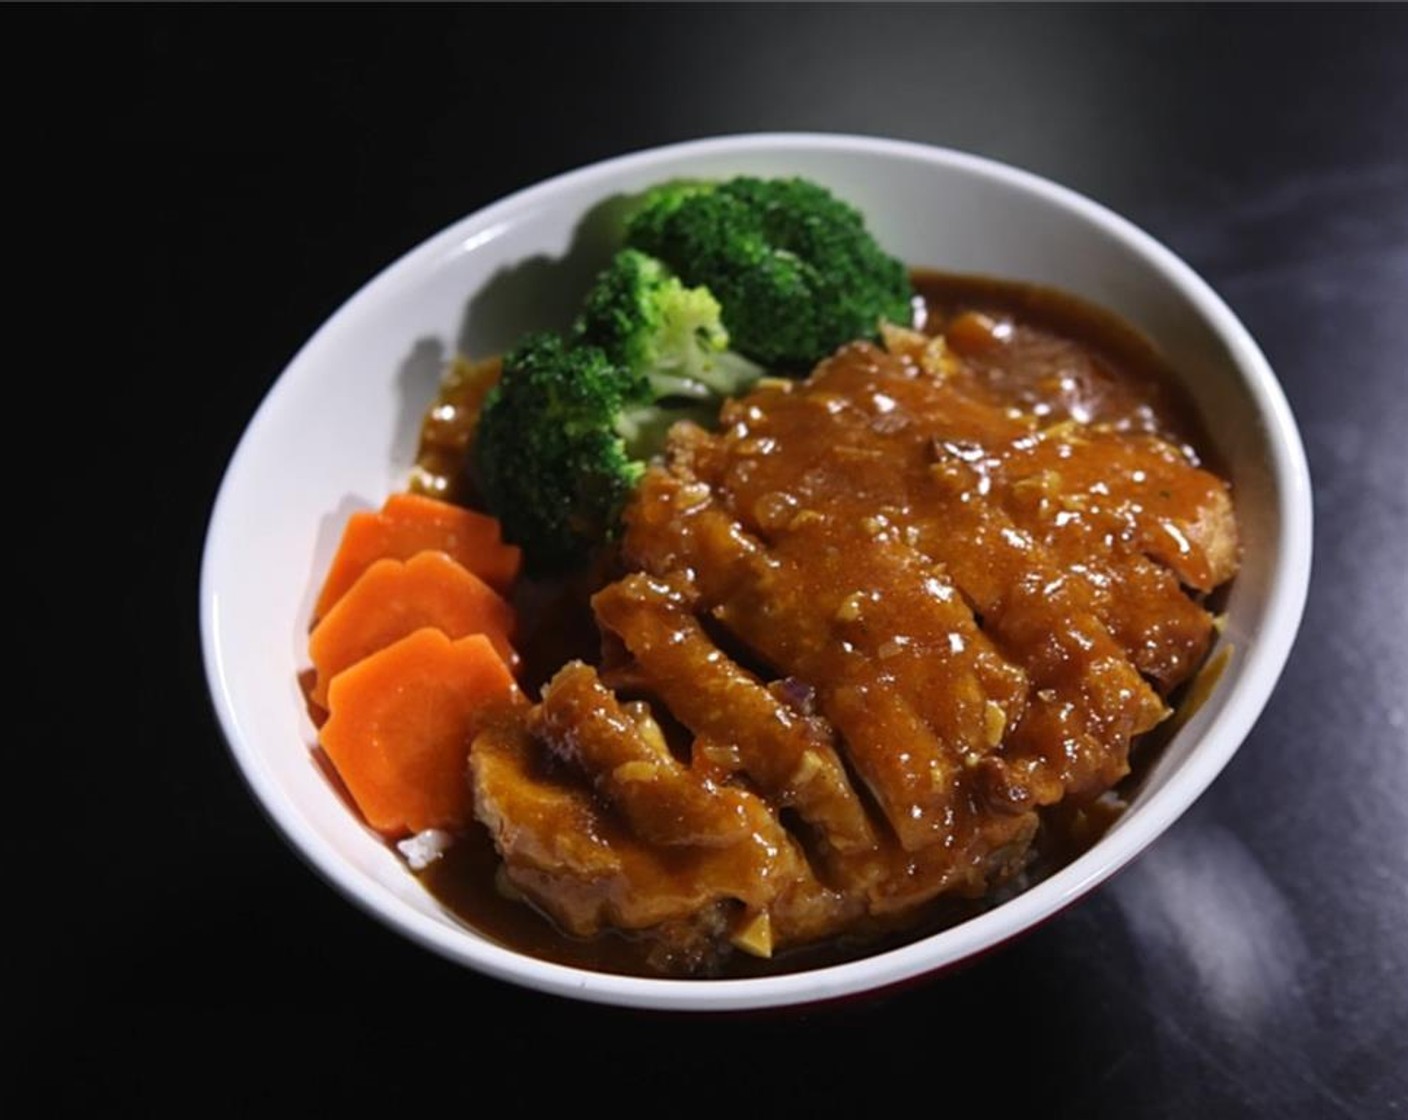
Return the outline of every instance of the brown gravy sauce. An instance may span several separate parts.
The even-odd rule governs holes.
[[[998,400],[1059,420],[1110,424],[1121,430],[1156,434],[1183,448],[1193,462],[1218,469],[1196,413],[1166,361],[1140,333],[1113,314],[1056,289],[997,279],[916,270],[912,276],[919,299],[917,324],[929,334],[947,332]],[[842,941],[784,952],[767,961],[734,953],[726,975],[738,977],[776,974],[835,964],[921,938],[984,911],[1036,883],[1092,846],[1116,819],[1166,741],[1208,693],[1226,661],[1221,655],[1171,698],[1177,715],[1136,742],[1129,775],[1109,794],[1079,808],[1056,807],[1046,813],[1029,869],[992,896],[978,901],[942,897],[926,909],[924,918],[881,940]],[[586,941],[567,937],[540,913],[501,887],[499,858],[485,829],[476,826],[417,876],[425,887],[449,912],[487,938],[534,957],[600,972],[642,975],[646,943],[615,932]],[[600,637],[585,599],[603,578],[590,573],[567,582],[523,580],[514,597],[520,620],[521,683],[530,696],[567,659],[600,660]],[[412,489],[453,500],[468,500],[463,462],[480,403],[497,374],[497,362],[457,363],[425,419]]]

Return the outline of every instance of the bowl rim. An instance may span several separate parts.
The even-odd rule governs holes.
[[[970,960],[1048,920],[1129,864],[1191,806],[1229,762],[1260,716],[1287,662],[1305,609],[1311,567],[1312,507],[1308,463],[1293,414],[1272,368],[1245,326],[1207,282],[1170,249],[1109,207],[1047,178],[994,159],[939,145],[865,134],[793,131],[717,135],[630,151],[549,177],[467,214],[416,245],[369,278],[314,332],[281,371],[249,420],[223,474],[206,528],[199,587],[202,656],[212,704],[237,769],[275,830],[314,871],[355,905],[423,947],[490,977],[543,993],[630,1008],[672,1011],[740,1011],[820,1004],[894,988]],[[677,160],[704,156],[804,150],[863,154],[951,167],[1028,192],[1106,232],[1168,279],[1223,342],[1269,432],[1270,474],[1283,506],[1262,627],[1242,666],[1243,680],[1182,768],[1109,837],[1047,878],[981,915],[903,946],[845,963],[768,977],[700,980],[624,976],[563,965],[527,956],[420,913],[354,868],[302,818],[246,735],[230,695],[220,639],[219,595],[214,570],[225,509],[261,423],[275,409],[293,370],[306,363],[321,339],[401,280],[477,236],[486,239],[519,213],[549,200],[560,191]]]

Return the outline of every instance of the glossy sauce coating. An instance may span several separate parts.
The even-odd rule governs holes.
[[[1169,716],[1168,697],[1203,661],[1214,630],[1202,597],[1234,574],[1238,549],[1228,489],[1192,451],[1198,435],[1155,354],[1123,324],[1053,292],[997,282],[919,275],[924,332],[889,331],[883,345],[851,344],[801,382],[769,382],[724,409],[717,434],[677,427],[667,465],[651,470],[628,511],[621,558],[629,574],[601,588],[592,602],[605,653],[555,675],[528,723],[474,749],[476,799],[505,859],[498,880],[583,940],[531,938],[531,951],[610,970],[742,974],[846,954],[880,936],[916,936],[1041,869],[1040,853],[1094,840],[1101,799],[1128,774],[1130,744]],[[519,943],[506,909],[455,873],[463,853],[427,872],[427,884],[474,923]],[[565,851],[562,836],[597,838]],[[517,903],[519,917],[548,925]]]

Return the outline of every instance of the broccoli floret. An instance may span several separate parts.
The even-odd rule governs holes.
[[[489,510],[500,519],[506,539],[524,548],[525,566],[538,573],[579,564],[615,531],[621,510],[643,472],[645,463],[628,446],[639,436],[636,411],[650,399],[647,385],[596,347],[570,344],[559,335],[542,331],[527,336],[505,356],[499,382],[485,398],[472,447],[475,482]]]
[[[547,331],[530,334],[505,356],[500,380],[485,398],[473,443],[475,483],[490,511],[500,519],[506,538],[524,548],[526,566],[541,573],[578,565],[618,531],[621,511],[649,461],[663,449],[667,429],[681,418],[711,424],[724,397],[742,390],[764,370],[729,350],[718,304],[705,288],[688,289],[658,261],[638,251],[622,250],[597,277],[567,338]]]
[[[850,339],[876,336],[881,320],[909,322],[911,291],[905,267],[880,251],[855,210],[808,181],[737,178],[726,183],[658,187],[628,225],[628,241],[594,282],[567,337],[542,331],[528,336],[505,356],[500,381],[485,399],[473,444],[474,481],[489,510],[501,520],[506,538],[523,547],[528,568],[542,573],[579,565],[619,532],[620,514],[651,458],[662,449],[667,428],[682,418],[711,423],[722,400],[748,387],[767,367],[806,368]]]
[[[664,401],[674,398],[717,402],[746,388],[765,370],[729,349],[729,335],[722,322],[720,305],[706,287],[688,288],[660,261],[638,250],[622,249],[596,278],[573,329],[575,340],[600,347],[609,358],[648,381],[653,398]]]
[[[687,285],[704,285],[722,305],[722,321],[736,350],[767,367],[805,370],[849,340],[877,337],[881,320],[909,325],[912,318],[912,288],[904,264],[882,251],[857,210],[817,184],[801,178],[761,179],[744,176],[713,184],[666,185],[649,192],[627,223],[626,244],[662,260]]]

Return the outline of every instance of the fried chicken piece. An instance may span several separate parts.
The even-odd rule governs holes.
[[[726,747],[738,768],[776,807],[793,807],[828,846],[840,851],[869,850],[876,844],[874,832],[837,756],[829,726],[792,709],[711,642],[692,610],[688,585],[633,573],[596,594],[592,605],[603,627],[618,636],[633,657],[639,683],[653,692],[694,735]]]
[[[855,907],[817,882],[798,847],[764,803],[744,791],[694,779],[678,763],[667,765],[630,725],[634,723],[587,666],[572,665],[548,686],[544,703],[528,712],[506,713],[477,736],[469,757],[476,816],[487,826],[504,861],[503,874],[509,884],[574,936],[592,936],[610,929],[652,932],[672,962],[670,970],[708,970],[735,938],[745,941],[748,951],[766,955],[777,939],[807,938],[836,927],[838,916]],[[563,734],[578,740],[564,750]],[[648,769],[631,776],[638,762]],[[560,736],[546,743],[540,735]]]
[[[684,456],[646,478],[628,519],[627,559],[651,571],[690,570],[718,620],[775,667],[816,684],[820,703],[905,848],[915,851],[944,838],[962,768],[981,762],[985,788],[1004,812],[1056,802],[1069,793],[1096,794],[1126,773],[1128,740],[1159,723],[1168,710],[1092,604],[1093,592],[1071,579],[1060,558],[1012,521],[993,486],[987,460],[1031,435],[1031,427],[869,346],[854,345],[825,361],[805,384],[759,391],[725,409],[726,430],[712,439],[689,433]],[[1019,734],[1028,703],[1043,705],[1043,736]],[[822,416],[831,418],[826,442],[815,438]]]
[[[648,933],[676,969],[710,968],[733,945],[765,953],[844,934],[863,936],[907,921],[938,896],[980,898],[1024,868],[1043,814],[1091,803],[1128,773],[1130,744],[1169,715],[1165,697],[1187,679],[1207,652],[1213,621],[1199,598],[1235,572],[1239,548],[1227,486],[1149,428],[1077,422],[1071,402],[1055,423],[1019,406],[1038,397],[1026,382],[1006,396],[992,367],[975,376],[961,353],[908,337],[892,339],[894,354],[862,342],[845,347],[801,382],[767,382],[724,408],[717,434],[683,423],[672,429],[667,463],[649,469],[627,509],[620,557],[628,574],[597,592],[591,605],[603,633],[608,680],[648,698],[624,703],[588,665],[570,664],[550,682],[539,705],[477,739],[470,757],[477,813],[493,831],[512,885],[574,934],[613,928]]]
[[[542,702],[530,712],[528,732],[589,781],[599,796],[619,812],[634,834],[651,843],[670,846],[732,847],[761,836],[759,831],[776,832],[772,819],[760,821],[759,809],[742,791],[718,786],[686,768],[671,754],[659,728],[642,704],[628,710],[599,680],[595,669],[581,662],[569,662],[545,687]],[[767,840],[776,847],[777,838],[768,836]]]

